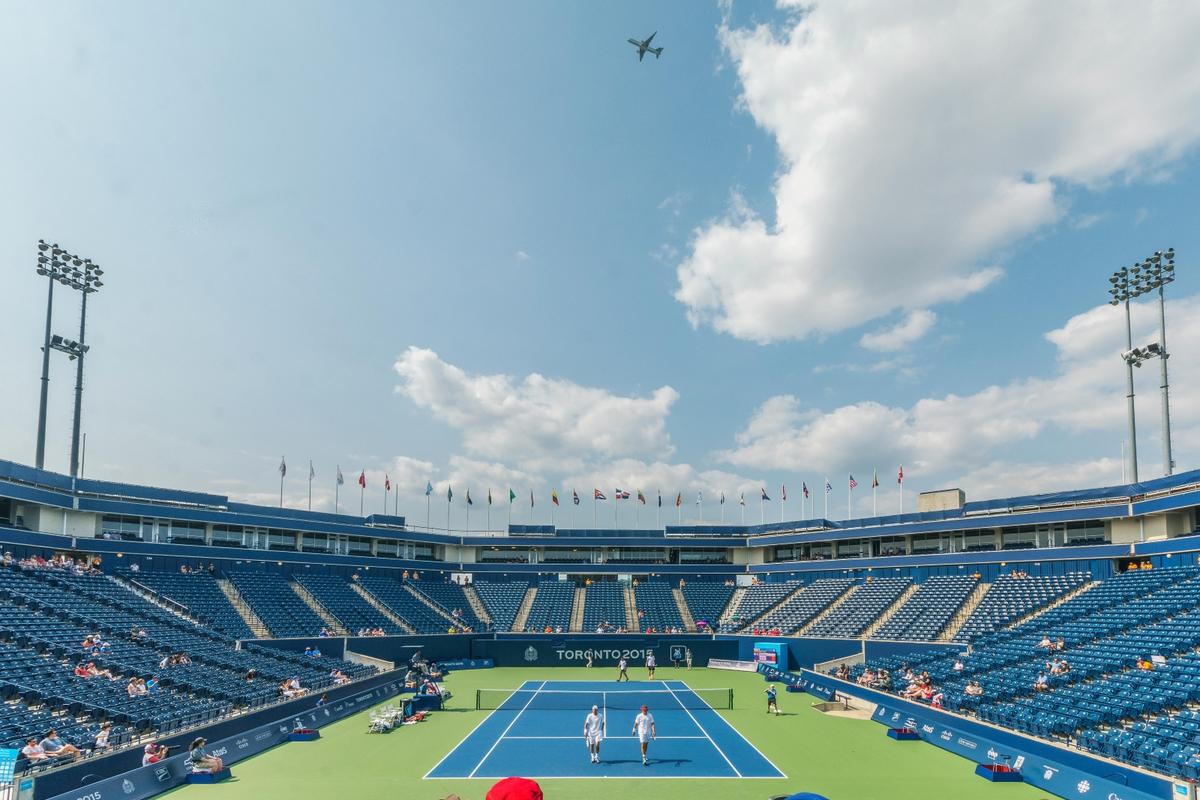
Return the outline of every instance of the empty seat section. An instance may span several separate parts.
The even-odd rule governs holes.
[[[857,637],[865,630],[908,589],[912,582],[910,578],[886,578],[873,580],[860,586],[848,599],[836,607],[804,633],[809,636]]]
[[[295,578],[299,584],[312,594],[316,601],[352,635],[366,628],[381,628],[389,635],[398,635],[404,633],[399,627],[354,590],[348,581],[338,576],[322,575],[300,575]]]
[[[626,625],[626,616],[623,585],[614,581],[595,582],[586,589],[582,627],[583,631],[595,631],[601,624],[619,627]]]
[[[649,580],[639,583],[635,588],[636,604],[639,614],[640,629],[644,631],[650,628],[660,632],[669,627],[683,629],[683,622],[669,584],[663,581]]]
[[[892,639],[935,640],[946,627],[973,592],[978,582],[978,577],[968,576],[937,576],[928,578],[897,612],[873,634],[873,638]]]
[[[275,637],[306,637],[317,636],[326,624],[294,591],[285,577],[274,573],[247,572],[230,574],[230,579],[237,591]]]
[[[360,578],[360,585],[393,613],[419,633],[445,633],[453,626],[451,622],[408,590],[405,583],[390,578],[372,576]]]
[[[719,632],[733,632],[743,627],[777,604],[801,585],[798,581],[789,581],[774,583],[757,583],[748,587],[736,612],[725,622],[720,625]]]
[[[423,581],[409,584],[416,589],[437,605],[445,612],[452,615],[455,610],[459,612],[457,619],[464,625],[475,631],[481,631],[485,627],[476,615],[461,586],[451,582]]]
[[[682,592],[693,620],[697,623],[703,622],[707,623],[707,628],[716,628],[719,620],[733,595],[736,588],[713,581],[691,581],[684,584]]]
[[[204,621],[214,628],[236,638],[253,638],[253,633],[222,591],[215,578],[207,573],[184,574],[164,572],[160,573],[148,572],[138,573],[124,572],[121,577],[135,585],[180,605],[187,609],[189,613]]]
[[[777,606],[759,619],[749,622],[748,629],[778,630],[785,635],[793,633],[810,622],[831,605],[836,599],[853,585],[853,579],[818,579]]]
[[[500,632],[510,631],[529,587],[528,582],[520,581],[518,582],[475,582],[473,587],[491,618],[493,629]]]
[[[546,581],[538,584],[536,594],[524,627],[527,632],[540,632],[548,628],[552,630],[559,628],[566,631],[569,627],[575,589],[575,585],[568,581]]]
[[[1042,576],[1002,576],[991,585],[978,606],[956,634],[956,640],[973,641],[1051,604],[1064,595],[1076,590],[1090,580],[1090,573],[1075,572],[1064,575]]]

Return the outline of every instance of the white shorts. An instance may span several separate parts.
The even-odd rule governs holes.
[[[638,738],[640,743],[645,744],[649,742],[652,738],[651,734],[648,733],[644,734],[638,734]]]
[[[586,742],[589,746],[594,745],[599,745],[603,740],[603,734],[589,734],[585,736]]]

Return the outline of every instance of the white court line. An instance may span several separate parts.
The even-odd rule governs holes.
[[[529,706],[537,695],[537,690],[535,690],[522,708],[517,713],[510,722],[469,775],[468,778],[474,778],[479,769],[500,743],[522,714]],[[547,681],[543,681],[539,687],[539,690],[544,687]]]
[[[714,709],[714,713],[717,713],[719,718],[732,729],[734,733],[753,749],[767,763],[778,773],[780,778],[787,778],[786,774],[776,765],[752,742],[734,726],[729,721],[725,719]],[[693,691],[684,681],[677,681],[688,691]],[[768,776],[758,776],[762,778]]]
[[[711,737],[687,707],[678,697],[672,689],[668,685],[667,689],[676,700],[680,706],[713,746],[734,772],[739,779],[743,777],[739,770],[735,767],[731,761]]]
[[[423,777],[423,779],[429,779],[431,773],[437,769],[448,758],[478,730],[483,725],[495,714],[501,710],[498,708],[493,710],[471,729],[471,731],[440,759]],[[522,687],[529,682],[527,681],[522,684]]]

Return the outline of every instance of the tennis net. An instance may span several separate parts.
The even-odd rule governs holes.
[[[703,688],[699,689],[601,690],[476,689],[476,710],[590,710],[594,704],[602,709],[637,710],[644,704],[653,710],[669,711],[673,709],[702,710],[707,709],[726,710],[734,708],[734,697],[732,688]]]

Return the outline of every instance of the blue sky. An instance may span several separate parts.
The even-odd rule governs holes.
[[[315,506],[331,507],[334,464],[351,477],[365,468],[375,491],[385,473],[403,486],[400,508],[421,519],[425,481],[481,497],[487,486],[590,495],[593,486],[705,495],[712,520],[715,495],[833,479],[835,516],[844,516],[846,471],[866,486],[874,466],[889,489],[879,511],[895,510],[894,468],[904,462],[911,492],[960,484],[972,497],[1118,481],[1124,422],[1120,320],[1101,308],[1110,271],[1168,245],[1180,251],[1180,280],[1170,288],[1177,463],[1193,468],[1200,427],[1190,347],[1200,343],[1195,277],[1200,71],[1185,55],[1199,26],[1193,9],[1059,11],[1006,5],[987,15],[921,6],[876,15],[855,3],[816,6],[807,16],[761,3],[460,4],[242,4],[10,4],[0,43],[4,107],[0,322],[7,378],[0,396],[0,457],[32,463],[45,283],[33,273],[34,243],[43,236],[102,263],[107,285],[90,306],[85,421],[88,475],[206,490],[270,503],[281,453],[289,458],[288,504],[306,503],[306,460],[316,462]],[[48,467],[67,470],[72,371],[53,361]],[[1160,474],[1156,368],[1138,374],[1142,477]],[[664,57],[639,64],[626,39],[656,30]],[[55,331],[73,334],[75,300],[59,292]],[[1138,310],[1139,335],[1149,340],[1155,323],[1150,308]],[[870,495],[859,490],[855,512],[870,512]]]

